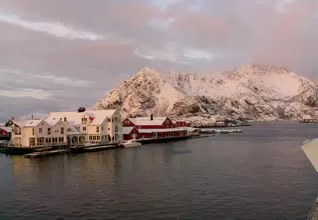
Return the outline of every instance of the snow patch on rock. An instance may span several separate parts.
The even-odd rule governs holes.
[[[199,74],[195,73],[182,73],[176,72],[166,75],[149,68],[144,68],[132,78],[123,82],[116,88],[104,96],[93,108],[97,109],[120,108],[124,117],[128,115],[133,116],[146,116],[151,113],[155,115],[162,116],[168,115],[173,118],[185,119],[197,122],[201,121],[208,122],[214,122],[218,117],[237,118],[241,117],[256,120],[299,119],[306,115],[315,116],[318,104],[317,88],[316,84],[307,79],[289,71],[285,68],[253,64],[255,65],[245,65],[233,70],[224,72]]]

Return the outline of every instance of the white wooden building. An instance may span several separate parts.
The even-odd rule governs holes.
[[[74,112],[53,112],[49,113],[47,118],[43,120],[36,120],[16,121],[12,120],[12,132],[11,143],[13,146],[22,147],[48,146],[61,145],[81,145],[89,143],[93,144],[112,143],[119,141],[123,139],[122,130],[121,116],[118,110],[95,110],[97,111]]]

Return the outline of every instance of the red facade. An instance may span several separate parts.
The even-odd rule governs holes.
[[[139,124],[135,124],[128,118],[126,118],[122,123],[124,128],[125,127],[135,127],[138,129],[162,129],[167,128],[184,127],[190,127],[190,123],[188,123],[184,121],[178,121],[172,122],[172,120],[171,119],[167,117],[163,122],[161,125],[154,125],[156,124],[151,125],[147,124],[148,125]]]
[[[182,127],[186,127],[187,125],[188,124],[184,121],[178,121],[172,122],[172,120],[167,117],[161,122],[157,120],[151,120],[151,118],[149,118],[149,120],[142,121],[144,120],[136,120],[127,118],[122,122],[123,126],[124,127],[128,128],[129,127],[133,127],[129,134],[124,134],[123,136],[124,140],[146,138],[162,138],[175,137],[186,136],[188,131],[184,130],[177,130],[174,128]],[[133,122],[136,121],[136,124]]]
[[[11,134],[5,130],[1,128],[0,129],[0,136],[8,136]]]
[[[124,134],[123,137],[124,140],[137,139],[141,138],[140,137],[140,134],[138,130],[137,131],[136,127],[133,127],[133,128],[129,134]]]
[[[123,137],[124,140],[136,139],[147,138],[163,138],[176,137],[180,137],[188,135],[186,130],[178,131],[167,132],[161,131],[160,132],[156,131],[149,133],[150,132],[144,133],[140,133],[134,126],[134,129],[128,134],[124,134]]]

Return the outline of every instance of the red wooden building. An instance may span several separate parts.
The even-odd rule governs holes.
[[[147,138],[167,138],[187,136],[187,129],[185,128],[186,122],[180,121],[175,121],[173,122],[170,118],[166,117],[155,117],[151,116],[149,117],[127,118],[122,122],[123,126],[123,136],[124,140],[134,139]]]
[[[0,140],[9,140],[11,136],[11,128],[9,127],[0,127]]]

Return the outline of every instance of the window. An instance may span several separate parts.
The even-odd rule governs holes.
[[[114,122],[114,118],[112,118],[112,122]]]
[[[92,136],[89,136],[89,140],[92,140]]]
[[[99,133],[99,127],[96,127],[96,133]]]
[[[115,132],[118,132],[118,125],[115,125]]]
[[[87,124],[87,118],[82,118],[82,124]]]
[[[51,128],[48,128],[47,133],[48,131],[48,135],[51,135]]]
[[[97,140],[100,140],[100,136],[97,136]]]
[[[96,136],[93,136],[93,140],[96,140]]]
[[[83,131],[86,131],[86,127],[83,127]]]
[[[101,131],[105,130],[104,129],[103,125],[101,128]]]
[[[39,129],[39,133],[42,133],[42,130],[44,129],[40,128]]]
[[[64,127],[61,127],[61,134],[64,134]]]
[[[107,122],[111,122],[111,119],[109,118],[107,118]]]
[[[115,122],[117,122],[118,118],[116,116],[115,118]]]
[[[32,128],[32,134],[34,137],[34,128]]]

